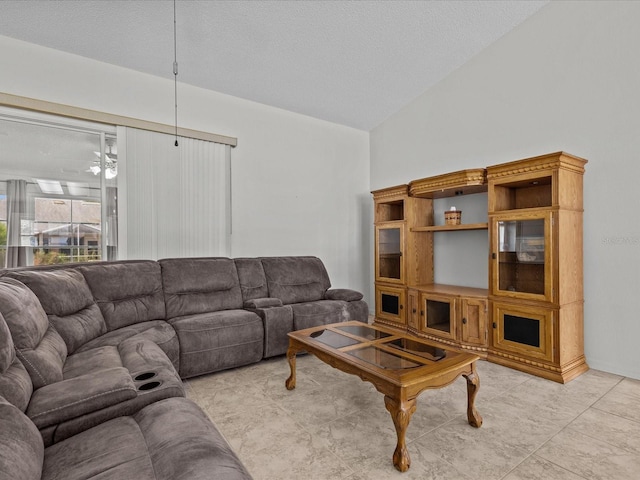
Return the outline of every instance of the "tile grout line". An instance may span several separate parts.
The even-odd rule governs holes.
[[[563,466],[558,464],[553,461],[538,455],[537,454],[541,449],[555,438],[566,430],[570,428],[573,423],[592,407],[600,400],[614,389],[618,385],[623,381],[625,377],[623,377],[605,392],[588,405],[581,411],[569,422],[551,437],[530,454],[527,458],[533,456],[571,473],[581,478],[585,478],[584,476],[577,472],[570,470]],[[590,436],[582,434],[590,438],[594,438]],[[518,465],[523,463],[521,461]]]

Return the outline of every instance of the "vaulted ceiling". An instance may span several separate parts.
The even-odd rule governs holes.
[[[316,1],[217,0],[213,1],[176,0],[178,78],[181,82],[368,131],[373,128],[543,7],[549,1],[404,1],[400,0]],[[0,34],[150,74],[173,79],[174,40],[174,5],[173,0],[79,1],[1,0],[0,5]]]

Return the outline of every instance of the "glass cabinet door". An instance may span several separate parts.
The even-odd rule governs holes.
[[[389,281],[400,283],[404,282],[404,271],[402,255],[403,235],[403,231],[402,226],[396,226],[392,227],[376,227],[376,280]]]
[[[492,284],[493,294],[524,298],[528,298],[552,301],[551,251],[551,213],[544,212],[539,214],[501,216],[493,219],[492,230],[493,237],[492,248],[492,271],[493,277]]]

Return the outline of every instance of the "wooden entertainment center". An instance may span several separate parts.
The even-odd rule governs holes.
[[[375,321],[460,350],[473,352],[490,361],[565,384],[588,369],[584,355],[583,326],[583,180],[585,160],[562,152],[482,168],[466,170],[412,181],[408,184],[372,191],[375,209]],[[488,266],[488,289],[434,283],[434,236],[441,232],[456,232],[461,235],[470,230],[488,230],[489,239]],[[435,225],[433,204],[436,199],[486,192],[488,222],[455,224]]]

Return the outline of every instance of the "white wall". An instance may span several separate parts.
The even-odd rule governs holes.
[[[179,125],[183,127],[237,137],[238,145],[232,152],[232,256],[291,255],[316,255],[324,260],[334,287],[348,287],[369,293],[371,254],[369,236],[372,220],[369,190],[369,137],[368,133],[214,92],[179,84]],[[7,93],[173,125],[173,81],[160,78],[0,36],[0,91]]]
[[[584,251],[585,281],[585,346],[587,361],[592,368],[640,378],[640,286],[640,216],[638,212],[638,179],[640,175],[640,28],[640,2],[556,2],[549,5],[371,132],[371,188],[375,189],[449,171],[495,164],[561,150],[586,158]]]

